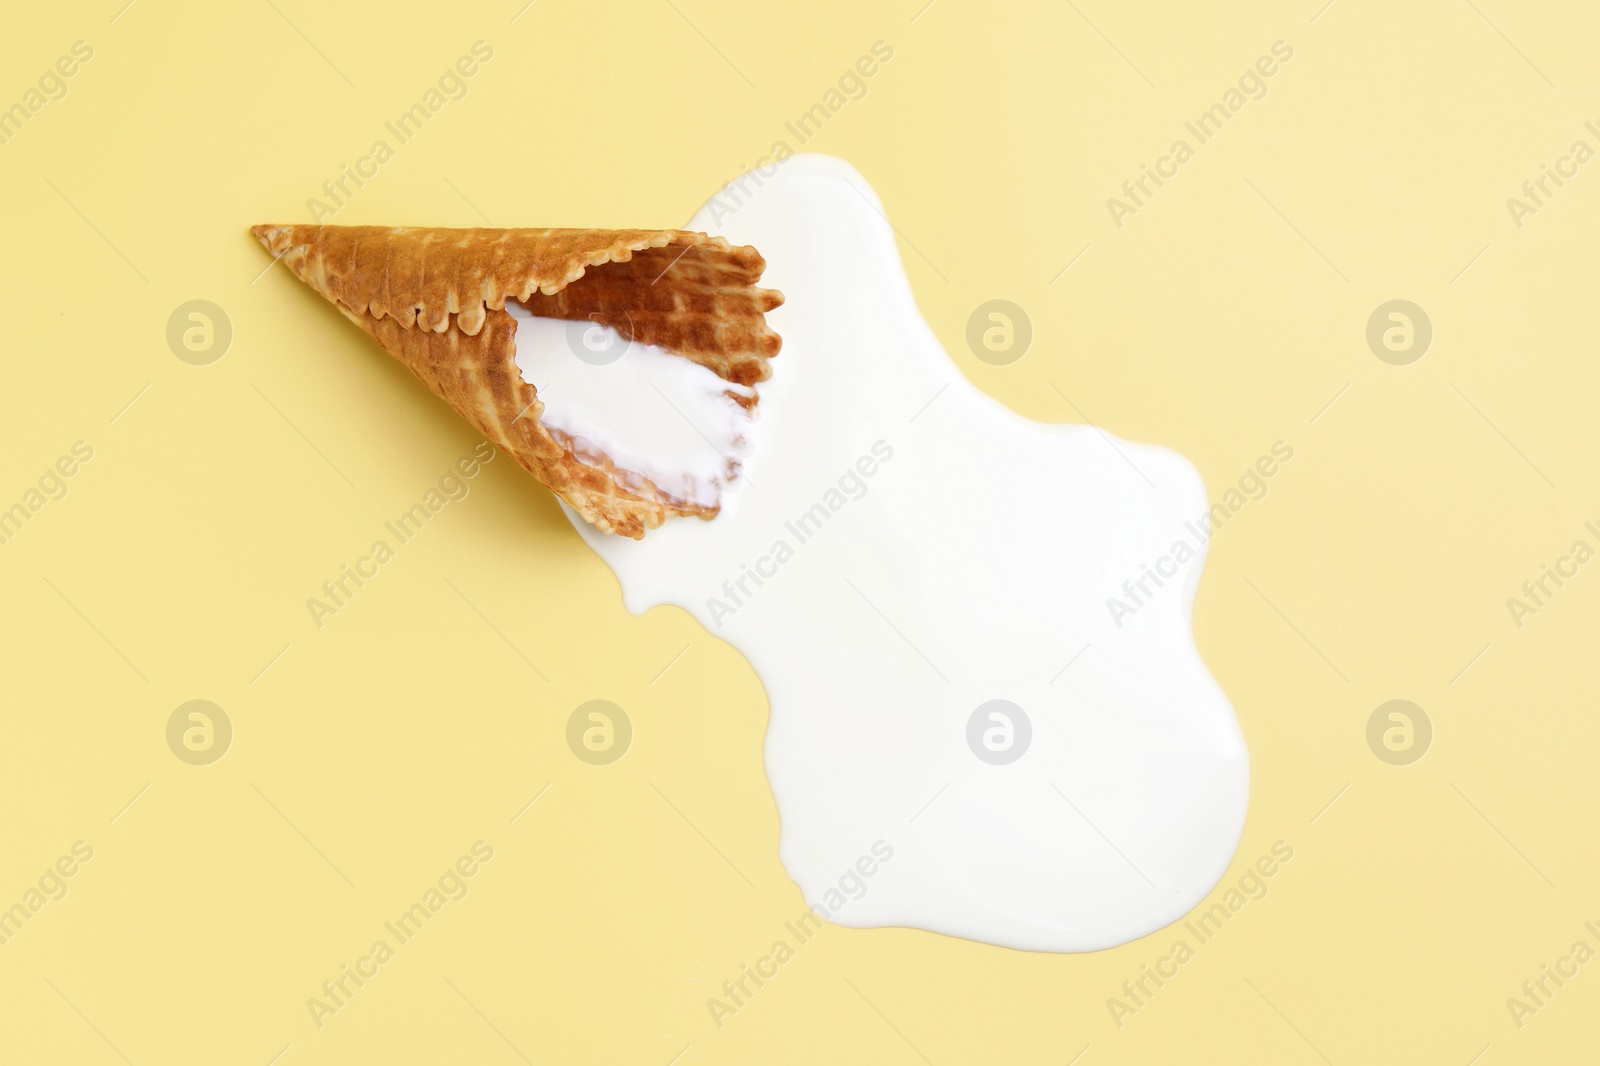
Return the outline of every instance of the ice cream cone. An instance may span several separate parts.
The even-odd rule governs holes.
[[[673,515],[715,516],[719,507],[676,499],[639,476],[625,476],[606,462],[584,462],[565,439],[539,423],[544,407],[515,364],[515,319],[505,309],[506,300],[517,300],[538,316],[599,322],[632,341],[659,346],[708,368],[728,382],[750,386],[766,379],[781,342],[765,321],[765,313],[783,302],[780,292],[756,287],[766,263],[754,248],[733,246],[716,236],[676,230],[470,229],[257,225],[250,231],[299,278],[329,300],[494,443],[601,530],[638,538]]]

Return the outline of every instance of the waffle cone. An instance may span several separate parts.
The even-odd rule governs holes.
[[[489,439],[598,528],[638,539],[674,514],[714,518],[719,505],[704,506],[674,498],[646,480],[596,458],[581,460],[568,440],[541,424],[543,404],[515,366],[515,320],[505,309],[506,300],[518,300],[536,315],[603,323],[633,341],[660,346],[706,367],[733,384],[754,385],[766,379],[782,341],[766,323],[765,312],[781,304],[781,293],[756,287],[766,263],[757,252],[702,233],[671,230],[385,228],[299,225],[258,225],[251,231],[275,257],[363,329]]]

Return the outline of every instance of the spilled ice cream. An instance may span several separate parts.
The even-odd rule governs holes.
[[[1174,921],[1205,896],[1225,870],[1242,831],[1248,796],[1248,755],[1231,707],[1196,652],[1189,624],[1205,546],[1175,566],[1160,592],[1118,627],[1104,608],[1108,596],[1171,546],[1174,530],[1207,505],[1198,472],[1174,452],[1121,441],[1093,427],[1039,424],[1017,416],[967,383],[917,310],[882,203],[858,173],[837,159],[801,155],[785,162],[735,212],[702,210],[687,226],[759,248],[785,303],[767,316],[784,341],[751,419],[739,390],[682,358],[635,344],[610,364],[575,353],[568,324],[517,310],[516,364],[543,401],[549,430],[668,491],[721,504],[715,520],[673,519],[638,542],[605,535],[573,515],[576,529],[614,570],[631,611],[675,603],[749,658],[771,699],[764,760],[782,824],[781,861],[810,903],[820,904],[839,872],[877,840],[895,849],[867,896],[834,919],[850,926],[909,926],[1023,949],[1082,952],[1126,942]],[[599,333],[584,343],[601,350],[622,340]]]

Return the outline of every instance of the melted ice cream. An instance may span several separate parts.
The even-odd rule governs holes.
[[[825,908],[840,874],[880,839],[894,850],[865,893],[832,919],[853,926],[911,926],[1024,949],[1078,952],[1123,943],[1174,921],[1205,896],[1223,874],[1241,834],[1248,797],[1248,754],[1230,706],[1195,651],[1189,620],[1205,549],[1182,554],[1135,613],[1113,618],[1106,601],[1169,556],[1208,501],[1196,469],[1172,451],[1122,442],[1091,427],[1031,423],[969,385],[918,313],[879,199],[852,167],[822,156],[787,160],[744,203],[730,189],[688,224],[758,248],[770,264],[763,281],[787,297],[769,319],[784,341],[762,395],[747,483],[713,522],[671,521],[639,542],[598,533],[573,514],[573,524],[616,573],[630,610],[676,603],[748,657],[771,699],[764,760],[782,822],[781,861],[810,904]]]
[[[536,316],[518,302],[507,301],[506,308],[516,320],[515,360],[523,380],[533,385],[544,406],[539,422],[559,435],[582,460],[597,464],[607,458],[622,471],[644,478],[676,499],[704,506],[714,506],[742,463],[750,417],[732,395],[754,396],[754,389],[725,382],[711,370],[658,347],[628,341],[611,327],[588,321],[572,321]]]

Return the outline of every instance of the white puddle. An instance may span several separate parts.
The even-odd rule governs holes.
[[[1115,440],[1092,428],[1025,421],[968,384],[919,315],[878,197],[851,166],[824,156],[786,160],[751,198],[725,190],[716,215],[704,209],[686,226],[757,247],[770,264],[762,282],[787,298],[769,317],[784,343],[761,397],[738,493],[725,493],[718,519],[673,519],[638,542],[598,533],[569,511],[575,526],[617,574],[630,611],[676,603],[746,655],[765,685],[772,708],[764,761],[782,823],[781,861],[814,905],[875,840],[894,848],[866,894],[834,918],[850,927],[909,926],[1033,951],[1084,951],[1120,944],[1174,922],[1210,891],[1226,868],[1241,834],[1248,798],[1248,753],[1229,704],[1196,652],[1188,624],[1205,549],[1162,567],[1174,571],[1136,613],[1114,622],[1106,600],[1171,552],[1185,525],[1209,506],[1198,472],[1175,452]],[[706,464],[721,458],[701,439]]]

